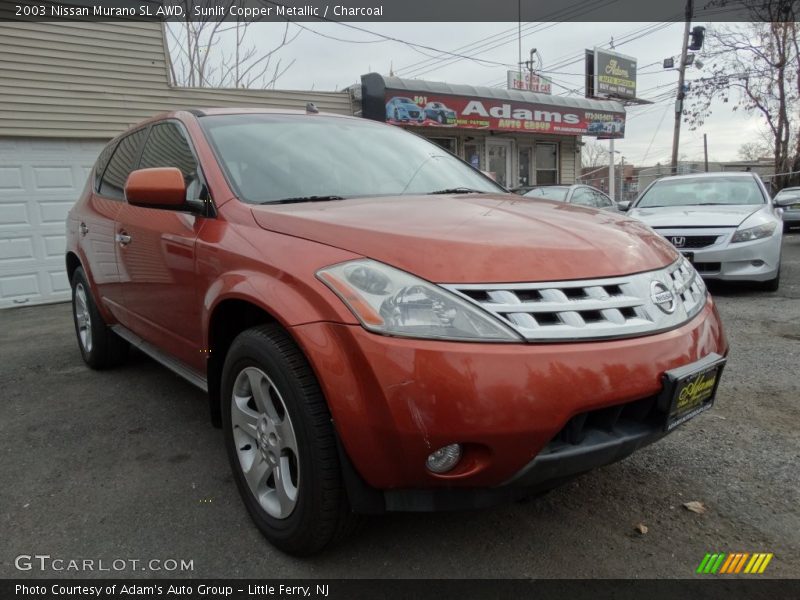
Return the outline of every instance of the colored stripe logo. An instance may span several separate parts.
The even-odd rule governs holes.
[[[775,554],[772,553],[707,553],[696,570],[697,574],[763,574]]]

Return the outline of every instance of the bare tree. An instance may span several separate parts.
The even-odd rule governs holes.
[[[168,23],[166,27],[170,54],[170,74],[174,85],[189,87],[216,87],[273,89],[280,77],[285,74],[295,61],[284,64],[277,53],[296,39],[302,31],[299,27],[292,33],[290,22],[286,22],[281,32],[268,48],[264,49],[260,45],[251,41],[251,27],[255,22],[239,20],[228,22],[209,17],[198,20]],[[226,13],[235,0],[226,0],[222,5]],[[188,0],[183,0],[184,10],[187,14],[190,9]]]
[[[603,166],[608,164],[608,151],[606,147],[597,141],[589,141],[583,143],[581,154],[581,163],[583,167],[589,167],[591,168]]]
[[[747,161],[756,161],[765,156],[770,152],[764,143],[758,142],[746,142],[740,146],[737,153],[742,160]]]
[[[692,82],[690,92],[691,104],[684,113],[685,119],[694,129],[700,127],[711,112],[711,103],[716,99],[733,103],[733,110],[740,109],[760,116],[768,128],[775,172],[779,174],[796,170],[800,159],[800,148],[797,144],[800,121],[800,53],[798,49],[798,28],[790,3],[785,0],[743,0],[755,22],[736,25],[725,25],[709,30],[704,55],[704,76]],[[794,176],[778,176],[775,181],[779,189],[798,179]]]

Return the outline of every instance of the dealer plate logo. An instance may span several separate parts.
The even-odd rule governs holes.
[[[654,304],[665,313],[669,314],[673,313],[676,307],[676,301],[675,296],[671,290],[663,283],[659,281],[653,281],[651,284],[651,298]]]

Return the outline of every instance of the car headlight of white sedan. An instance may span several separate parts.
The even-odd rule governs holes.
[[[776,228],[777,224],[776,222],[769,222],[753,227],[742,229],[738,229],[734,234],[731,240],[731,243],[736,243],[741,242],[752,241],[764,238],[769,237],[773,234]]]

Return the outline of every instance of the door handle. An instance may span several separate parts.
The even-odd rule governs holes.
[[[132,240],[131,236],[123,231],[116,234],[115,239],[121,246],[125,246],[129,244]]]
[[[89,230],[85,222],[81,222],[79,226],[79,230],[82,236],[84,236],[88,234]]]

